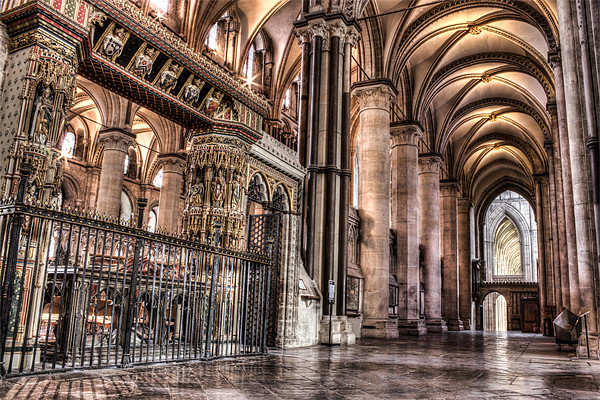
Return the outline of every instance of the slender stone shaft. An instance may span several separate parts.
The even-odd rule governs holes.
[[[127,152],[129,147],[135,144],[135,137],[131,133],[124,130],[114,128],[101,131],[99,135],[99,141],[104,144],[104,150],[96,209],[99,214],[115,217],[119,217],[122,187],[124,178],[124,169]]]
[[[390,233],[389,202],[390,162],[389,154],[390,132],[390,103],[395,100],[396,91],[389,82],[380,80],[363,82],[354,86],[353,93],[357,99],[360,107],[359,116],[360,120],[359,135],[360,162],[359,213],[361,220],[361,250],[360,264],[365,276],[363,336],[389,338],[398,336],[397,327],[391,324],[389,318],[389,237]]]
[[[163,181],[160,193],[158,220],[157,226],[161,229],[163,229],[170,233],[175,233],[178,228],[179,219],[177,217],[180,213],[179,211],[183,180],[183,173],[185,166],[185,156],[178,154],[166,154],[158,156],[163,166]]]
[[[578,299],[580,302],[574,311],[590,312],[587,318],[589,329],[590,349],[596,359],[598,355],[598,333],[595,290],[597,286],[594,280],[594,274],[597,270],[598,266],[594,259],[593,249],[594,239],[591,234],[593,229],[589,179],[587,156],[585,146],[586,133],[582,122],[586,117],[580,101],[584,96],[580,89],[578,72],[581,64],[575,43],[577,37],[575,2],[559,0],[558,5],[559,26],[561,37],[561,51],[563,55],[565,99],[572,179],[574,222],[578,267],[577,272],[579,295]],[[585,351],[585,346],[579,345],[578,352]],[[574,300],[572,292],[571,302],[573,307]],[[585,339],[580,339],[580,344],[585,343]]]
[[[475,329],[475,319],[472,313],[472,269],[471,262],[472,258],[471,243],[471,217],[472,201],[468,198],[460,198],[458,202],[458,249],[459,267],[459,295],[460,317],[466,330]]]
[[[396,234],[397,260],[396,276],[399,287],[398,314],[398,327],[400,335],[423,335],[427,332],[423,322],[420,317],[420,309],[419,305],[420,287],[418,228],[419,211],[418,204],[418,145],[422,132],[421,126],[414,122],[394,123],[391,128],[392,141],[391,146],[391,177],[392,183],[391,204],[392,228]]]
[[[440,254],[440,197],[439,174],[442,161],[440,155],[430,155],[419,156],[419,245],[423,255],[425,290],[425,321],[428,332],[435,332],[442,333],[447,331],[447,327],[441,313],[441,277]]]
[[[441,213],[442,243],[442,257],[443,265],[442,269],[443,279],[443,313],[447,322],[448,330],[459,331],[464,329],[459,313],[459,284],[458,261],[458,227],[457,223],[458,199],[458,192],[459,190],[457,181],[447,181],[440,183],[442,212]]]

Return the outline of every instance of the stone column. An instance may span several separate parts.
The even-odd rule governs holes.
[[[475,320],[472,314],[472,293],[471,238],[471,216],[472,201],[468,198],[460,198],[458,201],[458,214],[457,218],[458,232],[458,249],[459,271],[459,305],[460,317],[465,330],[476,329]]]
[[[548,312],[547,289],[547,279],[548,275],[547,270],[548,263],[546,259],[546,220],[545,215],[543,194],[546,193],[544,189],[547,176],[543,175],[538,175],[534,177],[535,187],[535,217],[537,224],[538,267],[539,267],[538,277],[539,287],[540,313],[541,329],[544,325],[544,320],[548,319],[549,326],[551,317]]]
[[[163,171],[163,180],[160,192],[158,219],[157,227],[169,233],[173,233],[177,232],[179,223],[181,216],[179,212],[183,180],[183,173],[185,166],[185,154],[174,153],[176,154],[162,154],[158,156],[158,160],[162,163]]]
[[[457,222],[458,200],[458,195],[459,189],[457,181],[444,181],[440,183],[441,201],[442,210],[441,214],[442,246],[443,302],[443,313],[447,322],[448,330],[459,331],[464,329],[459,313],[459,284],[458,261],[458,227]]]
[[[591,188],[588,180],[589,174],[585,144],[586,133],[582,122],[587,117],[581,107],[581,99],[585,97],[580,89],[579,69],[581,65],[581,60],[575,44],[578,39],[575,23],[577,14],[574,9],[575,3],[567,0],[557,1],[561,44],[561,51],[563,55],[563,72],[566,115],[568,127],[569,156],[571,165],[573,200],[574,224],[576,241],[578,292],[571,292],[571,306],[574,307],[574,297],[578,294],[579,305],[572,311],[579,312],[590,312],[588,316],[589,338],[590,349],[593,357],[598,359],[598,331],[596,310],[597,288],[593,275],[597,273],[598,265],[594,259],[592,229]],[[585,336],[583,332],[577,350],[580,355],[586,352]]]
[[[425,296],[425,321],[428,332],[442,333],[447,332],[447,327],[441,313],[441,277],[440,254],[440,196],[439,173],[442,162],[441,156],[434,154],[427,154],[419,157],[419,247],[423,255]]]
[[[555,140],[555,151],[557,159],[561,172],[560,176],[562,183],[562,189],[558,193],[563,195],[564,224],[565,246],[566,252],[563,276],[567,278],[563,280],[563,286],[566,290],[565,284],[568,285],[568,290],[563,292],[563,302],[566,307],[572,310],[579,309],[580,305],[579,296],[579,287],[577,267],[577,256],[576,245],[575,220],[573,204],[573,193],[571,167],[569,155],[568,125],[566,111],[565,94],[563,78],[563,70],[560,54],[554,53],[549,56],[554,73],[556,85],[557,110],[558,128],[557,132],[558,140]]]
[[[98,197],[96,205],[96,211],[100,214],[118,218],[120,210],[122,188],[124,177],[124,168],[126,155],[129,147],[135,144],[135,136],[130,132],[117,128],[105,129],[99,133],[99,142],[104,144],[104,148],[101,173],[98,191]]]
[[[341,198],[347,190],[347,177],[349,170],[349,149],[350,135],[343,105],[348,103],[351,61],[349,55],[358,38],[355,21],[349,20],[341,14],[328,14],[326,19],[323,14],[306,13],[294,23],[297,35],[305,41],[310,37],[310,45],[304,45],[304,56],[311,49],[313,54],[302,58],[302,69],[310,77],[307,91],[306,124],[301,127],[306,130],[305,149],[301,151],[300,158],[306,160],[307,169],[305,207],[304,214],[305,264],[308,275],[317,283],[323,295],[321,306],[323,317],[320,322],[319,338],[321,343],[354,344],[354,336],[345,316],[345,271],[347,260],[340,252],[346,253],[347,230],[340,221],[347,218],[347,201]],[[335,282],[335,293],[332,305],[328,300],[329,281]],[[329,313],[333,314],[330,323]],[[310,68],[305,64],[310,62]]]
[[[392,140],[391,145],[391,178],[392,182],[391,205],[392,229],[396,232],[397,254],[397,265],[396,276],[399,287],[398,316],[398,329],[400,335],[422,335],[427,333],[424,323],[420,318],[419,298],[420,280],[419,262],[418,223],[419,216],[418,199],[418,145],[422,132],[420,125],[415,122],[394,123],[391,127]]]
[[[364,298],[363,305],[364,315],[362,337],[394,338],[398,336],[397,326],[389,320],[389,239],[390,231],[389,204],[390,160],[389,156],[390,130],[390,105],[395,99],[397,93],[389,80],[364,81],[353,86],[353,94],[357,99],[360,107],[359,114],[360,121],[359,130],[360,167],[359,192],[359,214],[361,221],[360,263],[365,279]]]

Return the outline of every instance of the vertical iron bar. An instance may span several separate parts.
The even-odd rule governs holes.
[[[137,238],[134,253],[133,268],[131,278],[130,290],[128,302],[127,316],[125,321],[126,327],[122,361],[122,366],[129,366],[132,360],[130,353],[131,329],[133,323],[134,313],[133,307],[136,305],[136,295],[137,279],[139,264],[139,248],[141,244],[141,239]],[[137,229],[141,228],[143,219],[143,212],[147,204],[147,199],[139,198],[138,203],[139,215],[138,213]],[[127,259],[125,264],[127,266]]]
[[[7,261],[2,281],[2,294],[0,298],[0,374],[3,378],[6,374],[6,369],[4,365],[5,350],[8,333],[11,306],[14,294],[14,281],[16,273],[16,267],[20,232],[22,221],[22,216],[19,212],[15,211],[11,227],[9,246]],[[16,201],[19,204],[23,203],[29,177],[32,171],[31,167],[23,165],[20,170],[21,174]]]

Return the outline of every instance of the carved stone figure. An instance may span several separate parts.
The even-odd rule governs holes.
[[[204,111],[207,115],[212,116],[217,110],[218,109],[223,96],[223,95],[224,94],[217,90],[215,90],[208,96],[210,97],[206,100],[206,104],[204,110]]]
[[[113,33],[110,33],[105,37],[102,49],[104,53],[107,57],[119,57],[124,47],[123,39],[125,34],[125,30],[121,28],[116,28]]]
[[[158,85],[160,88],[166,91],[170,91],[176,86],[178,77],[179,67],[177,64],[172,63],[166,70],[162,72]]]
[[[211,187],[212,201],[212,205],[221,208],[225,192],[225,186],[221,171],[219,173],[215,174],[212,180]]]
[[[53,118],[53,93],[51,88],[46,84],[34,102],[34,110],[29,139],[34,142],[43,145],[47,142]]]
[[[183,96],[183,100],[188,103],[192,104],[198,101],[201,89],[204,83],[204,82],[199,79],[194,79],[192,83],[186,86]]]
[[[152,48],[147,48],[144,53],[137,56],[133,69],[133,72],[140,77],[144,77],[150,73],[152,69],[153,63],[153,57],[156,51]]]

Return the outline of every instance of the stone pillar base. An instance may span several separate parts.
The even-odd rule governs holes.
[[[589,358],[592,359],[596,359],[596,360],[600,358],[599,343],[599,339],[597,335],[592,335],[590,334],[588,338],[589,346]],[[583,330],[579,337],[578,342],[576,349],[576,353],[579,358],[588,358],[585,330],[584,332]]]
[[[399,335],[404,336],[421,336],[427,334],[427,329],[423,320],[398,320],[398,331]]]
[[[448,331],[462,331],[464,330],[464,326],[461,320],[459,319],[451,319],[447,321],[447,327]]]
[[[393,339],[397,339],[399,336],[397,322],[387,319],[382,320],[380,319],[364,319],[362,324],[361,337],[368,338]]]
[[[330,321],[330,316],[324,315],[321,320],[319,334],[319,343],[322,344],[345,345],[350,346],[355,345],[356,337],[352,329],[352,325],[348,321],[347,316],[331,316],[331,324]],[[331,326],[331,336],[330,333],[330,324]]]
[[[446,322],[442,319],[435,319],[427,320],[426,318],[425,324],[428,333],[447,333],[448,329]]]

